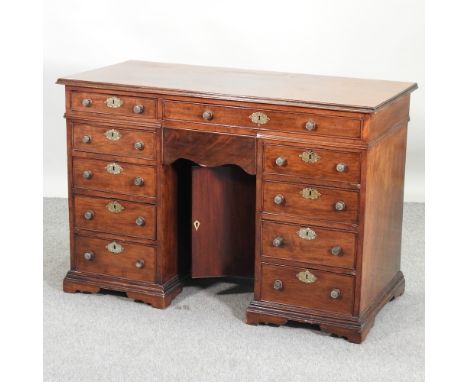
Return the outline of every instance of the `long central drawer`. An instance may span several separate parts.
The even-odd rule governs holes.
[[[164,101],[164,119],[179,121],[199,122],[213,124],[218,124],[256,128],[264,128],[289,132],[304,133],[314,135],[324,135],[354,138],[360,138],[361,132],[361,123],[360,119],[339,117],[305,113],[294,113],[281,111],[263,110],[252,108],[235,107],[222,105],[169,101]]]

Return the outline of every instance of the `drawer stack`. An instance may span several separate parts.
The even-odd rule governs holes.
[[[261,143],[262,159],[262,190],[260,216],[260,261],[256,268],[260,273],[259,296],[261,300],[322,312],[353,315],[354,297],[357,237],[357,228],[359,221],[359,191],[361,167],[360,152],[318,147],[313,144],[278,144],[264,139]]]
[[[160,126],[157,122],[157,98],[136,97],[111,93],[107,94],[90,91],[73,90],[68,93],[67,118],[69,141],[70,207],[72,253],[71,270],[64,282],[65,290],[73,292],[81,290],[80,279],[86,276],[88,290],[91,280],[95,280],[97,289],[108,286],[111,290],[122,290],[132,297],[161,307],[161,303],[154,298],[159,292],[164,295],[159,268],[157,226],[158,204],[158,179],[160,160]]]

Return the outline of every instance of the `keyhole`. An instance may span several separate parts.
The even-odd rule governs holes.
[[[113,249],[116,250],[117,248],[116,244],[113,244]]]

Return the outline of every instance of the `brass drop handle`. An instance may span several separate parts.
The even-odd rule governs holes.
[[[305,128],[310,131],[316,129],[316,123],[314,121],[310,120],[305,124]]]
[[[135,221],[136,225],[140,226],[144,226],[145,224],[145,219],[143,217],[139,216]]]
[[[276,165],[280,167],[285,165],[286,163],[287,162],[285,157],[281,156],[280,156],[276,158],[275,163]]]
[[[134,147],[136,150],[140,150],[140,151],[144,149],[144,143],[140,141],[138,141],[134,143]]]
[[[330,250],[331,254],[334,256],[341,256],[343,255],[343,251],[341,246],[337,245],[338,246],[333,246]]]
[[[93,261],[95,259],[95,255],[92,251],[88,251],[84,253],[83,256],[86,261]]]
[[[336,171],[342,173],[346,171],[348,167],[345,163],[338,163],[336,166]]]
[[[134,185],[137,186],[143,186],[144,184],[144,179],[142,177],[138,176],[134,178]]]
[[[210,120],[212,120],[214,115],[213,112],[207,110],[202,113],[202,118],[209,121]]]
[[[144,106],[140,104],[138,104],[133,107],[133,112],[137,114],[142,114],[144,110]]]
[[[338,211],[343,211],[346,207],[346,206],[345,202],[341,201],[339,201],[335,203],[335,210]]]
[[[283,195],[279,194],[275,196],[273,200],[275,204],[280,205],[282,205],[285,201],[285,199]]]
[[[141,269],[144,267],[144,262],[145,264],[144,260],[140,259],[136,261],[135,264],[136,268]]]
[[[273,288],[276,290],[279,290],[283,289],[283,284],[281,280],[275,280],[273,284]]]
[[[84,135],[82,138],[82,142],[85,144],[87,144],[91,143],[92,139],[90,135]]]
[[[341,290],[337,288],[335,288],[330,291],[330,296],[332,299],[336,299],[340,298],[341,294]]]
[[[275,247],[279,247],[283,246],[284,242],[284,241],[283,237],[279,236],[278,236],[273,239],[272,244]]]
[[[90,98],[86,98],[82,100],[82,105],[85,107],[90,107],[92,104],[92,100]]]
[[[87,220],[92,220],[94,217],[94,212],[91,210],[87,210],[84,214],[84,218]]]
[[[84,175],[82,176],[86,179],[91,179],[93,174],[92,175],[92,171],[88,170],[85,170],[82,175]]]

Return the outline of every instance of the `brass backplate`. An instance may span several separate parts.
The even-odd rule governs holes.
[[[315,163],[319,161],[320,160],[320,156],[313,151],[311,149],[300,154],[299,157],[300,158],[305,162],[308,163]]]
[[[114,241],[112,242],[111,242],[106,245],[106,249],[110,252],[114,254],[118,254],[122,252],[123,252],[124,248],[122,245]]]
[[[124,207],[117,201],[111,201],[113,202],[109,202],[106,206],[108,210],[109,211],[113,213],[119,213],[123,211],[124,209]]]
[[[261,112],[253,112],[249,117],[252,122],[258,125],[262,125],[267,123],[270,119],[265,113]]]
[[[302,271],[296,274],[296,276],[301,282],[308,283],[312,283],[316,281],[317,279],[318,278],[314,275],[308,270],[304,271]]]
[[[300,191],[300,194],[303,198],[313,200],[317,199],[322,195],[316,189],[310,188],[305,188]]]
[[[193,224],[194,227],[197,232],[199,228],[201,223],[197,220],[195,220]]]
[[[121,136],[119,132],[118,131],[114,129],[109,129],[111,130],[107,130],[104,135],[108,140],[115,141],[119,140]]]
[[[123,105],[123,101],[119,98],[114,96],[106,99],[105,102],[106,106],[110,108],[118,108],[122,106]]]
[[[300,228],[297,232],[298,236],[302,239],[308,240],[312,240],[316,239],[317,235],[315,231],[308,227],[306,228]]]
[[[113,175],[119,174],[121,173],[123,169],[119,164],[115,163],[109,163],[106,167],[106,171],[111,174],[115,174]]]

